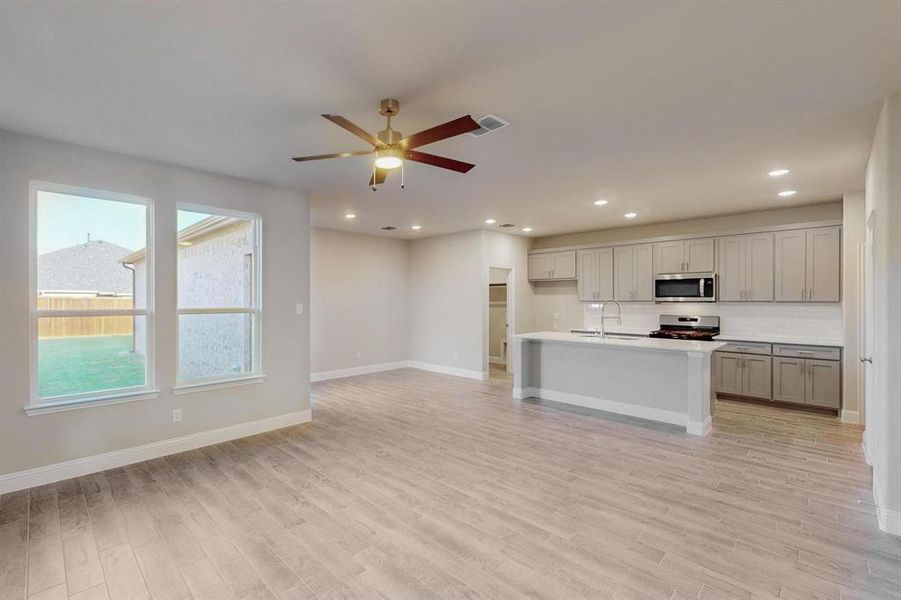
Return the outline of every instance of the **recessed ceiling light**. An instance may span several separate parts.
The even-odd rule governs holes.
[[[790,171],[787,169],[776,169],[768,172],[769,177],[779,177],[788,174]]]
[[[523,226],[522,231],[528,233],[532,231],[533,229],[530,227],[524,227]]]
[[[637,213],[635,212],[629,212],[624,215],[625,218],[630,219],[637,217]]]
[[[488,225],[494,224],[496,223],[496,219],[491,218],[484,220],[485,224],[490,224]]]
[[[797,194],[797,190],[786,190],[778,192],[778,196],[783,197],[789,197],[793,196]]]
[[[607,204],[608,204],[609,201],[604,199],[600,199],[595,201],[594,200],[594,205],[599,206],[603,206]]]
[[[354,213],[349,213],[351,212],[344,214],[345,219],[350,219],[348,220],[355,219],[357,215]]]
[[[417,231],[421,229],[421,225],[415,224],[416,225],[412,225],[411,228],[413,230],[417,230]]]

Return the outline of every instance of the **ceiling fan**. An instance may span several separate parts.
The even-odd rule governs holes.
[[[391,118],[399,113],[399,101],[389,98],[381,100],[379,107],[379,113],[387,118],[387,127],[374,136],[345,118],[337,115],[325,114],[321,116],[359,137],[372,145],[374,149],[292,158],[299,162],[375,154],[376,158],[373,164],[373,171],[369,184],[374,192],[383,183],[391,170],[401,167],[403,189],[403,166],[404,160],[422,163],[462,173],[466,173],[473,168],[473,164],[414,150],[419,147],[479,129],[480,125],[469,115],[461,117],[403,138],[400,132],[391,128]]]

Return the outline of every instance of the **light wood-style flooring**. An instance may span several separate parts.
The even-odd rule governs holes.
[[[878,532],[872,502],[869,470],[860,454],[860,428],[840,424],[835,418],[720,401],[711,436],[698,440],[675,428],[510,399],[510,378],[497,370],[489,382],[477,382],[408,369],[316,384],[313,423],[0,497],[0,599],[239,599],[428,598],[679,600],[781,599],[882,600],[901,597],[901,540]]]

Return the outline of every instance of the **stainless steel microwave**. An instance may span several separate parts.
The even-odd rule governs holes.
[[[716,302],[717,290],[717,277],[715,273],[685,273],[681,274],[666,274],[656,275],[654,279],[654,302]]]

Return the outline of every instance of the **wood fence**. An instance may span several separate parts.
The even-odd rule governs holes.
[[[133,316],[100,316],[96,317],[47,317],[38,319],[38,338],[78,336],[97,336],[130,335],[134,333]],[[37,310],[82,310],[127,309],[134,307],[132,297],[90,297],[42,296],[37,299]]]

